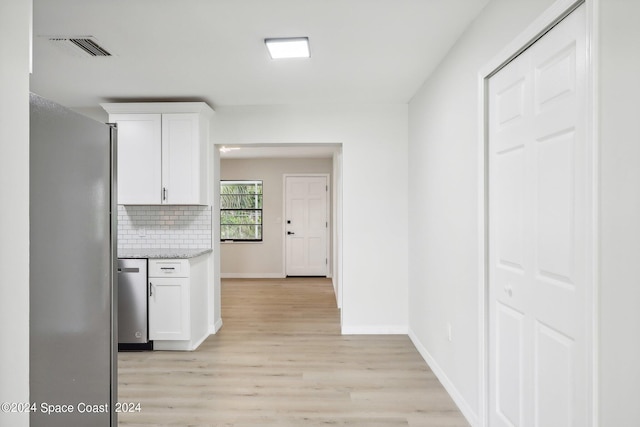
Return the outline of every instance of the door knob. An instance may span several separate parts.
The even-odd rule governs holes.
[[[511,297],[512,295],[512,287],[509,283],[509,285],[505,285],[504,290],[504,291],[507,295]]]
[[[289,235],[293,235],[296,233],[289,231],[287,231],[287,234]]]

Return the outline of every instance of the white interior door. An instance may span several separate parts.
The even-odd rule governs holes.
[[[328,184],[326,176],[286,176],[285,181],[285,223],[286,256],[285,267],[287,276],[326,276],[328,263],[327,245],[328,227],[327,209],[328,205]]]
[[[489,426],[581,427],[589,425],[588,319],[587,290],[590,286],[587,261],[588,252],[590,205],[589,200],[590,182],[585,132],[586,18],[585,7],[581,6],[489,80],[489,143],[488,147],[489,225]]]

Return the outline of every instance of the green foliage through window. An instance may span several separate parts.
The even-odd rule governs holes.
[[[236,241],[262,241],[262,210],[263,204],[262,181],[221,181],[220,217],[221,233],[221,241],[231,240]]]

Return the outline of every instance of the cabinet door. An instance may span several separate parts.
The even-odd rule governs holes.
[[[161,114],[116,114],[109,118],[118,124],[118,163],[117,168],[118,204],[161,204]]]
[[[149,338],[152,340],[190,340],[190,318],[189,314],[190,302],[189,278],[164,278],[149,278]]]
[[[162,173],[163,191],[166,191],[163,203],[170,204],[201,204],[200,195],[200,154],[199,115],[194,113],[183,113],[179,114],[162,114]]]

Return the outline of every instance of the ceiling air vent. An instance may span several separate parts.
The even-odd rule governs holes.
[[[55,45],[77,56],[84,56],[88,55],[92,57],[108,57],[113,55],[102,46],[99,45],[96,39],[91,36],[68,37],[62,36],[49,36],[48,40]]]
[[[99,45],[93,40],[89,38],[72,38],[68,40],[91,56],[111,56],[111,54],[106,50]]]

